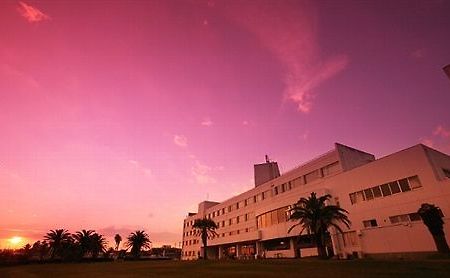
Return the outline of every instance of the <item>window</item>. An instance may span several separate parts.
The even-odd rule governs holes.
[[[383,194],[383,196],[387,196],[391,195],[391,190],[390,192],[389,184],[384,184],[380,186],[381,190]]]
[[[309,173],[305,175],[305,183],[309,183],[316,180],[320,178],[320,174],[319,170],[315,170],[315,171]]]
[[[291,190],[292,188],[292,183],[290,180],[288,183],[288,190]]]
[[[287,221],[287,217],[286,208],[281,208],[283,209],[278,209],[277,212],[278,216],[277,214],[278,222],[280,223],[285,222]]]
[[[372,191],[375,198],[382,197],[382,193],[380,187],[378,186],[374,186],[376,187],[372,187]]]
[[[364,193],[366,200],[370,200],[375,198],[374,197],[373,194],[372,189],[368,188],[370,189],[366,189],[365,188]]]
[[[287,211],[288,207],[283,207],[278,209],[267,212],[258,216],[257,217],[257,227],[262,228],[281,223],[286,222],[288,218],[287,213]]]
[[[404,223],[417,221],[421,221],[421,218],[419,214],[417,213],[410,213],[408,214],[404,214],[400,215],[390,216],[389,219],[392,224],[400,223]]]
[[[411,190],[407,179],[401,179],[403,180],[399,180],[400,187],[402,192],[410,191]]]
[[[351,203],[353,204],[361,202],[365,200],[364,194],[363,191],[360,191],[350,194]]]
[[[257,201],[257,196],[255,196],[257,195],[253,196],[253,202],[256,203]]]
[[[232,205],[228,206],[228,212],[231,212],[232,210],[232,206],[230,206]]]
[[[237,225],[240,221],[240,217],[238,215],[236,218],[236,223]]]
[[[263,200],[268,198],[269,196],[269,194],[270,190],[266,191],[265,190],[262,194],[262,198]]]
[[[410,221],[420,221],[422,220],[420,214],[418,213],[410,213],[409,215]]]
[[[284,239],[275,239],[261,242],[263,243],[263,245],[264,249],[269,251],[280,250],[288,250],[290,247],[290,239],[288,238]]]
[[[222,227],[225,227],[225,221],[222,221]]]
[[[240,202],[236,203],[236,209],[239,209],[239,203]]]
[[[214,218],[216,216],[216,212],[214,211],[212,215]]]
[[[299,177],[293,180],[293,184],[294,188],[296,186],[304,185],[305,183],[304,184],[304,179],[302,175],[301,177]]]
[[[278,224],[279,223],[278,219],[277,210],[275,210],[271,212],[271,215],[272,225]]]
[[[357,201],[356,197],[356,193],[353,193],[349,194],[350,199],[351,203],[351,204],[355,204]]]
[[[222,214],[221,212],[222,215],[225,214],[225,208],[222,208]]]
[[[411,189],[415,189],[421,187],[422,187],[421,183],[418,176],[411,176],[413,177],[408,177],[408,181]]]
[[[322,168],[322,172],[323,176],[327,176],[338,172],[340,169],[339,161],[334,163],[330,164]]]
[[[418,176],[412,176],[410,177],[390,182],[379,186],[375,186],[371,188],[367,188],[361,191],[350,193],[349,196],[352,204],[358,203],[358,202],[366,200],[371,200],[378,197],[387,196],[398,193],[410,191],[414,189],[418,188],[422,186]]]
[[[232,225],[233,221],[233,219],[231,217],[228,222],[230,223],[227,225]]]
[[[286,185],[284,182],[281,186],[281,192],[279,193],[282,193],[286,191]]]
[[[263,194],[261,193],[257,195],[257,201],[259,202],[263,200]]]
[[[401,192],[400,190],[399,183],[396,181],[392,182],[391,183],[390,181],[389,186],[391,190],[392,194],[400,193]]]
[[[273,189],[273,193],[274,197],[276,195],[278,195],[278,188],[276,185]]]
[[[370,220],[365,220],[364,219],[363,224],[365,228],[373,227],[377,227],[378,225],[376,219],[372,219]]]

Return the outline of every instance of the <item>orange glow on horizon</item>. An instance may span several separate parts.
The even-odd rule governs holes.
[[[24,239],[22,237],[18,236],[14,236],[12,237],[7,240],[8,242],[11,246],[12,247],[19,247],[20,244],[24,242]]]

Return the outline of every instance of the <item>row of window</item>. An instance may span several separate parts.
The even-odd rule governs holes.
[[[197,244],[199,243],[199,240],[195,239],[191,240],[189,240],[183,241],[183,246],[187,246]]]
[[[376,198],[383,197],[403,192],[412,191],[410,190],[415,189],[421,187],[422,185],[418,177],[419,176],[413,176],[399,180],[394,181],[380,185],[372,187],[356,192],[350,193],[349,195],[351,204],[355,204],[364,201],[368,201]]]
[[[288,221],[289,217],[289,207],[287,206],[271,211],[267,212],[263,214],[257,216],[257,227],[259,228],[263,228],[267,227],[281,223]]]
[[[391,224],[403,223],[407,223],[411,222],[420,221],[422,220],[420,214],[416,212],[412,213],[405,214],[390,216],[389,219]],[[364,220],[362,225],[366,228],[375,227],[379,226],[376,219],[371,219],[369,220]]]
[[[263,192],[250,197],[246,199],[207,214],[207,218],[213,218],[233,211],[264,200],[290,190],[295,187],[300,185],[304,185],[322,177],[324,177],[335,173],[340,170],[340,166],[339,162],[335,162],[326,166],[311,172],[287,182],[280,185],[275,186],[271,189],[267,190]]]
[[[184,254],[184,256],[197,256],[195,255],[200,256],[200,252],[198,251],[185,251]]]
[[[245,222],[254,217],[254,212],[250,212],[243,215],[238,216],[233,218],[231,218],[225,221],[225,220],[216,223],[218,227],[218,228],[225,227],[227,223],[227,226],[230,226],[234,224],[238,224],[243,221],[245,221]]]
[[[255,227],[248,227],[244,229],[242,229],[234,230],[227,233],[219,233],[215,236],[213,237],[218,238],[222,238],[227,236],[232,236],[244,233],[253,232],[256,230]],[[200,243],[199,242],[199,240],[196,239],[190,240],[183,241],[183,246],[187,246]]]
[[[251,213],[248,213],[231,218],[227,220],[224,220],[216,223],[218,228],[222,228],[226,226],[230,226],[234,224],[239,224],[239,223],[244,221],[246,222],[250,219],[254,218],[254,212],[249,212]],[[185,236],[190,236],[195,235],[195,231],[193,230],[182,233],[184,234],[182,235]]]

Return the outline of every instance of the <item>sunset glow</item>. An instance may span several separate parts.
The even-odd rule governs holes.
[[[23,242],[23,238],[18,236],[15,236],[9,239],[8,238],[8,242],[14,247],[17,247],[18,246]]]
[[[450,81],[441,68],[450,63],[449,9],[450,1],[371,1],[219,1],[213,0],[137,1],[1,0],[0,6],[0,248],[41,240],[50,229],[67,229],[72,233],[86,228],[105,235],[112,247],[116,233],[125,238],[138,228],[147,231],[154,246],[180,244],[184,217],[203,200],[222,201],[253,187],[253,164],[264,162],[265,155],[278,162],[282,173],[329,150],[338,142],[373,153],[378,157],[420,143],[450,153]]]

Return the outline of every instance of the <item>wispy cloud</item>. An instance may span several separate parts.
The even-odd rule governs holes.
[[[35,78],[34,78],[28,74],[6,63],[1,63],[0,66],[0,77],[4,76],[5,77],[14,81],[27,88],[36,89],[40,87],[39,83],[37,82]]]
[[[212,167],[206,165],[201,163],[197,160],[195,160],[193,165],[191,169],[191,173],[194,178],[196,183],[202,185],[204,185],[213,184],[217,182],[215,178],[211,176],[212,168]]]
[[[293,68],[287,76],[285,81],[287,86],[286,91],[286,96],[298,105],[298,110],[305,113],[310,112],[312,105],[312,101],[314,98],[314,89],[320,85],[320,84],[334,76],[338,73],[346,68],[348,64],[348,56],[342,55],[329,60],[322,65],[320,65],[315,69],[310,69],[309,71],[305,71],[297,66],[294,66]]]
[[[304,113],[310,112],[313,104],[313,100],[319,86],[347,68],[349,61],[348,56],[343,54],[326,57],[322,57],[318,43],[317,14],[313,1],[260,1],[257,6],[248,1],[234,5],[230,4],[226,10],[233,20],[256,36],[264,47],[271,51],[284,68],[285,98],[297,104],[298,110]]]
[[[185,148],[186,146],[187,148],[188,142],[188,141],[186,137],[182,135],[174,135],[173,141],[177,146]]]
[[[21,16],[25,18],[28,22],[33,23],[42,21],[51,19],[50,18],[50,17],[35,7],[34,7],[23,2],[19,2],[18,10]]]
[[[411,57],[418,59],[424,58],[425,56],[425,49],[416,49],[414,50],[410,53]]]
[[[213,123],[211,119],[209,118],[205,118],[201,123],[202,126],[204,126],[208,127],[212,125],[213,125]]]
[[[152,177],[153,173],[152,170],[146,167],[145,167],[139,162],[135,160],[129,160],[128,162],[141,172],[146,176],[148,177]]]
[[[430,136],[427,137],[422,139],[421,142],[426,145],[440,150],[444,152],[450,152],[450,127],[446,127],[442,125],[437,125],[433,130]]]
[[[445,128],[444,126],[440,125],[439,125],[434,129],[433,134],[433,135],[442,137],[447,138],[449,138],[450,136],[450,128]]]

